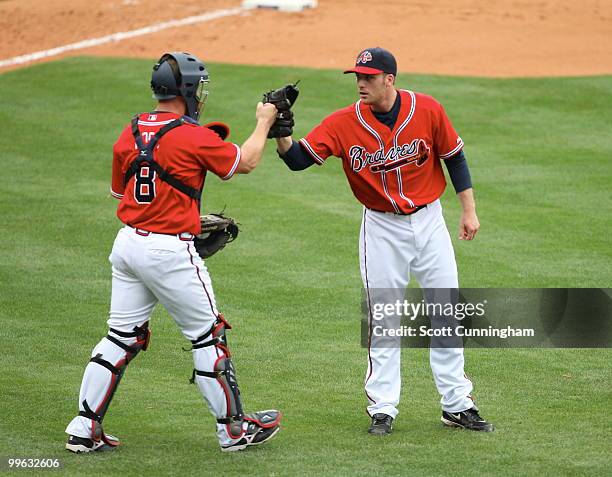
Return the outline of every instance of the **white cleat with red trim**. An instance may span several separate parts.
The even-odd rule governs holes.
[[[66,449],[75,453],[84,453],[100,451],[100,452],[111,451],[120,445],[119,439],[117,437],[110,435],[104,435],[98,440],[70,435],[66,444]]]
[[[267,410],[244,415],[244,420],[247,424],[247,428],[243,436],[234,443],[227,446],[221,446],[222,452],[231,452],[243,450],[250,446],[259,445],[273,438],[280,430],[280,421],[282,414],[276,410]]]

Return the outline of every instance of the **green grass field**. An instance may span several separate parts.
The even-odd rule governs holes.
[[[0,74],[0,164],[0,286],[0,456],[61,457],[64,475],[610,475],[612,353],[608,350],[466,349],[467,369],[476,384],[475,394],[485,416],[497,425],[496,433],[484,435],[443,428],[426,350],[404,350],[403,397],[394,435],[380,439],[369,437],[362,384],[367,354],[359,345],[360,292],[357,247],[360,213],[337,160],[297,174],[286,170],[270,143],[262,164],[254,173],[225,182],[209,176],[204,198],[205,211],[225,210],[243,223],[241,238],[208,263],[220,307],[235,327],[229,337],[247,410],[277,407],[285,413],[282,433],[269,444],[237,455],[220,454],[213,433],[213,421],[195,387],[187,384],[193,363],[179,332],[163,308],[155,310],[151,348],[130,365],[105,421],[105,431],[120,436],[124,445],[116,453],[76,456],[64,451],[64,428],[76,411],[81,376],[92,347],[103,337],[110,293],[110,268],[107,258],[119,224],[109,189],[112,144],[133,113],[152,108],[148,85],[152,61],[75,58]],[[466,144],[482,228],[475,242],[454,242],[463,287],[611,287],[612,249],[610,242],[612,139],[612,77],[496,80],[402,74],[397,85],[431,94],[442,102]],[[302,94],[296,105],[296,137],[304,134],[328,113],[354,101],[354,80],[335,71],[216,65],[209,65],[213,81],[205,118],[229,122],[234,142],[243,142],[253,125],[254,106],[263,91],[300,78]],[[444,198],[446,219],[454,239],[460,211],[451,186]]]

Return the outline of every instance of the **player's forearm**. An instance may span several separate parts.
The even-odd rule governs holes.
[[[277,145],[277,149],[278,153],[282,155],[286,153],[291,147],[293,143],[292,136],[287,136],[289,137],[278,138],[276,139]]]
[[[252,171],[259,163],[263,155],[264,150],[270,125],[265,121],[259,120],[253,132],[241,147],[241,158],[235,173],[246,174]]]
[[[315,164],[314,160],[309,156],[307,155],[298,142],[291,140],[291,146],[283,153],[277,150],[279,156],[291,171],[301,171]]]
[[[464,213],[471,212],[475,212],[476,207],[475,202],[474,196],[472,188],[468,188],[458,193],[457,197],[462,207]]]
[[[461,204],[463,210],[459,222],[459,234],[458,236],[459,240],[465,240],[470,241],[474,239],[480,228],[480,224],[475,209],[475,202],[472,187],[457,194],[457,196]]]

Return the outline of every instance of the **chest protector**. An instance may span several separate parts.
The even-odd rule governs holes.
[[[171,174],[158,163],[154,159],[154,150],[156,145],[163,136],[170,131],[187,123],[183,118],[176,119],[162,127],[157,132],[146,145],[143,142],[141,134],[138,127],[139,113],[132,118],[131,125],[132,133],[137,147],[139,151],[138,157],[131,163],[124,176],[124,184],[127,185],[129,179],[137,173],[142,166],[147,166],[153,169],[156,173],[160,180],[165,182],[175,189],[200,203],[201,199],[202,189],[197,189],[185,184]]]

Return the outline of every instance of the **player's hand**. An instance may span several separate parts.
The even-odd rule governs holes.
[[[459,227],[459,240],[473,240],[480,227],[479,221],[475,211],[470,211],[466,212],[464,211],[461,216]]]
[[[261,121],[269,127],[275,122],[277,114],[277,108],[273,104],[269,103],[264,103],[260,102],[257,104],[256,115],[257,122]]]

